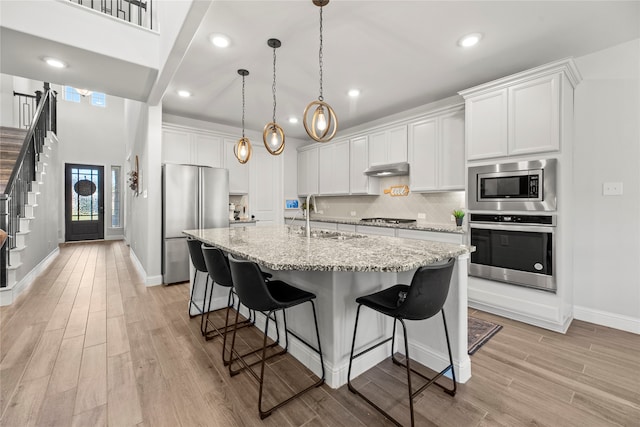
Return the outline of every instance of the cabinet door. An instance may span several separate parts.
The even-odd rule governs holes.
[[[306,178],[306,167],[307,151],[299,151],[297,154],[297,194],[300,196],[305,196],[308,194]]]
[[[379,190],[378,179],[367,177],[364,173],[368,166],[368,136],[360,136],[350,140],[349,167],[349,190],[351,194],[378,194]]]
[[[403,125],[387,130],[387,162],[392,163],[407,162],[408,157],[407,136],[407,125]]]
[[[513,155],[539,152],[558,151],[560,147],[560,126],[559,122],[560,116],[560,74],[543,77],[509,87],[509,154]]]
[[[368,139],[369,143],[368,152],[368,166],[387,163],[387,136],[386,131],[381,131],[369,135]]]
[[[508,156],[507,133],[507,89],[496,91],[466,99],[466,125],[467,159],[470,160]]]
[[[224,138],[224,156],[225,160],[224,165],[229,171],[229,190],[230,194],[247,194],[249,191],[249,163],[241,164],[234,155],[234,146],[236,142],[235,140]]]
[[[434,117],[409,124],[409,137],[410,187],[412,191],[421,191],[436,190],[438,187],[437,179],[438,159],[438,152],[437,148],[438,134],[437,117]]]
[[[188,132],[169,129],[163,129],[162,134],[162,162],[166,163],[187,164],[191,164],[191,138]]]
[[[193,154],[194,154],[193,163],[198,165],[215,167],[218,168],[223,167],[222,142],[221,138],[212,136],[202,135],[195,134],[193,141],[194,145]]]
[[[349,140],[338,142],[333,145],[332,164],[330,170],[333,176],[333,194],[337,194],[342,195],[349,194],[350,176],[349,165],[350,167],[350,149]]]
[[[329,145],[324,145],[318,148],[318,193],[323,195],[328,194],[333,194],[335,190],[334,185],[334,173],[332,165],[334,158],[334,144]]]
[[[250,211],[258,221],[257,225],[260,226],[272,225],[279,221],[278,219],[282,217],[281,198],[282,190],[281,175],[281,171],[282,157],[269,154],[265,148],[259,146],[253,148],[252,157],[246,165],[249,165],[251,169],[251,183],[249,200],[251,207]]]
[[[439,151],[438,186],[440,190],[465,190],[465,158],[464,109],[446,114],[440,117],[439,122]]]

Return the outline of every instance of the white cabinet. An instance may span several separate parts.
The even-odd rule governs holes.
[[[249,193],[249,178],[250,162],[255,159],[250,159],[248,163],[242,164],[236,159],[234,152],[234,148],[236,140],[228,138],[224,138],[224,167],[229,170],[229,194],[245,194]]]
[[[397,237],[402,238],[415,239],[419,240],[432,241],[456,244],[464,244],[465,236],[464,234],[440,232],[417,230],[401,229],[397,229]]]
[[[471,160],[504,156],[508,155],[507,130],[507,92],[505,88],[497,91],[469,98],[465,100],[467,145],[467,159]]]
[[[409,124],[409,145],[408,156],[410,164],[410,184],[411,191],[418,192],[452,190],[464,190],[465,186],[464,129],[464,110],[460,105],[450,109],[418,120]]]
[[[372,133],[368,135],[369,143],[369,153],[368,151],[369,166],[380,164],[407,162],[407,125],[402,125],[384,129]]]
[[[529,81],[510,87],[508,91],[509,154],[513,155],[540,152],[559,151],[560,144],[560,74],[554,74]]]
[[[190,164],[215,167],[222,167],[222,141],[220,137],[193,130],[181,129],[169,127],[163,127],[162,134],[162,163]]]
[[[573,90],[580,80],[580,76],[572,60],[562,60],[460,92],[465,99],[466,107],[466,136],[467,160],[472,160],[560,151],[562,138],[571,138],[571,120],[573,97]]]
[[[310,148],[305,148],[298,151],[297,165],[298,183],[298,196],[305,196],[309,194],[318,194],[318,146],[314,146]]]
[[[281,172],[282,156],[272,156],[263,146],[254,146],[251,158],[247,164],[251,167],[250,204],[250,212],[258,220],[257,227],[272,225],[279,223],[282,216],[282,183]]]
[[[393,237],[395,236],[396,228],[387,227],[381,227],[361,225],[356,225],[356,232],[358,233],[376,235],[386,236]]]
[[[349,190],[350,194],[379,194],[379,181],[375,178],[371,178],[363,173],[368,167],[368,136],[359,136],[351,139],[350,138],[349,182]]]
[[[349,141],[345,140],[321,145],[318,148],[318,193],[321,195],[344,195],[349,194],[349,168],[350,164],[349,149]]]

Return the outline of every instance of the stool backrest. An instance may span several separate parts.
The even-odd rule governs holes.
[[[204,258],[205,265],[209,275],[215,283],[227,287],[232,287],[233,283],[227,257],[221,249],[214,247],[207,246],[203,244],[201,248]]]
[[[279,306],[274,299],[268,289],[259,266],[255,263],[250,261],[237,259],[230,255],[229,259],[231,274],[234,286],[241,303],[250,309],[261,311],[270,311]]]
[[[191,260],[196,270],[203,272],[207,272],[207,268],[204,259],[201,247],[202,243],[198,240],[193,238],[187,238],[187,242]]]
[[[418,268],[414,275],[405,300],[398,307],[397,312],[401,317],[411,320],[421,320],[429,318],[438,313],[442,308],[446,300],[448,293],[455,260],[453,257],[445,263],[439,264],[429,265]]]

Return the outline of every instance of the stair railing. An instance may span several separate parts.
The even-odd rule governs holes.
[[[35,113],[12,172],[4,192],[0,197],[0,228],[6,231],[8,235],[8,241],[0,251],[0,287],[6,287],[8,279],[8,267],[11,266],[10,250],[16,248],[16,236],[20,231],[20,218],[25,218],[25,206],[28,202],[28,195],[32,188],[32,182],[36,180],[38,171],[38,165],[48,131],[56,132],[57,112],[57,93],[50,89],[49,83],[44,82],[44,92],[36,90],[36,109]]]
[[[17,110],[18,114],[18,126],[16,127],[27,129],[31,126],[31,122],[37,107],[37,101],[36,103],[37,96],[35,95],[25,94],[13,91],[13,94],[18,106]]]
[[[96,10],[100,12],[137,25],[146,28],[153,29],[153,0],[68,0],[74,3]]]

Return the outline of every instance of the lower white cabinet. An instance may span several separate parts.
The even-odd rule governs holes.
[[[384,236],[395,237],[396,229],[392,228],[380,227],[361,225],[356,225],[356,232],[359,233]]]
[[[439,232],[420,230],[397,229],[397,237],[402,238],[415,239],[448,243],[459,244],[464,244],[465,236],[464,234]]]

